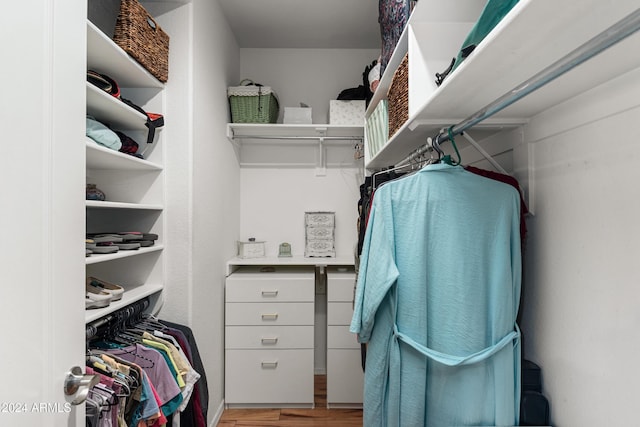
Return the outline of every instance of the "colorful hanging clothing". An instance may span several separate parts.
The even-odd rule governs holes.
[[[426,166],[415,174],[385,184],[376,191],[361,256],[351,331],[358,334],[359,342],[368,343],[364,391],[364,423],[367,427],[509,425],[518,425],[520,382],[520,357],[519,334],[515,321],[519,303],[521,282],[520,195],[512,186],[465,171],[461,166],[437,164]]]

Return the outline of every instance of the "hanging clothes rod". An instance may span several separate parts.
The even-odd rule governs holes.
[[[451,127],[451,135],[458,135],[482,121],[486,119],[543,86],[572,69],[631,35],[640,29],[640,9],[636,9],[634,12],[591,39],[568,54],[517,86],[463,121]],[[431,149],[431,140],[426,145],[419,148],[402,161],[417,157]],[[449,132],[445,130],[440,132],[436,137],[438,145],[450,140]]]
[[[127,306],[117,310],[109,314],[86,325],[85,337],[88,340],[96,336],[101,328],[105,326],[108,328],[117,324],[121,328],[134,317],[140,316],[150,305],[149,297],[146,297]]]
[[[342,140],[346,141],[353,140],[363,140],[363,136],[296,136],[288,136],[266,135],[233,135],[233,139],[265,139],[288,140],[321,140],[325,141],[330,140]]]

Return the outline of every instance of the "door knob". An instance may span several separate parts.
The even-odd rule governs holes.
[[[83,374],[82,369],[78,366],[74,366],[67,375],[64,385],[64,392],[66,396],[73,396],[72,405],[77,405],[83,403],[86,399],[91,388],[97,384],[100,380],[99,375],[91,375]]]

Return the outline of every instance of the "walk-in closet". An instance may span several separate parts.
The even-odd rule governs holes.
[[[640,125],[640,7],[638,1],[462,0],[259,0],[36,0],[7,4],[2,18],[3,98],[0,117],[4,139],[0,171],[2,235],[0,318],[4,329],[1,355],[5,384],[0,393],[0,427],[108,425],[231,426],[247,425],[344,426],[541,425],[558,427],[627,426],[636,424],[640,306],[638,259],[640,200],[637,187]],[[136,57],[117,35],[152,32],[152,57]],[[243,114],[272,114],[269,118],[239,118],[234,99],[254,90],[268,103]],[[117,27],[126,3],[142,27]]]

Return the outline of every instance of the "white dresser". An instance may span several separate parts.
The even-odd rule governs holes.
[[[246,266],[238,269],[226,279],[225,330],[225,400],[228,407],[275,406],[281,407],[314,406],[314,316],[315,275],[314,268],[278,266],[266,268]]]
[[[352,268],[327,267],[327,407],[362,407],[364,375],[361,364],[361,350],[355,334],[349,332],[353,311],[353,294],[355,279],[355,274]]]

